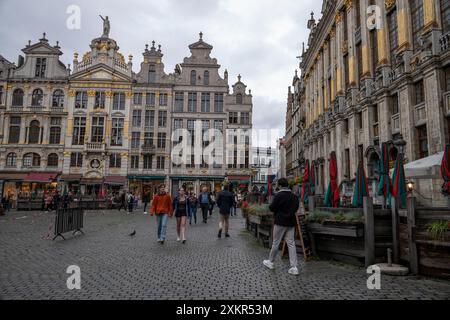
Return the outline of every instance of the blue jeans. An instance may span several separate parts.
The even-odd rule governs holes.
[[[158,216],[157,214],[158,231],[157,229],[158,236],[158,240],[160,240],[164,241],[166,237],[166,233],[168,217],[168,214],[159,214]]]
[[[195,224],[197,221],[197,207],[193,208],[190,208],[189,213],[189,223],[193,222],[192,221],[192,217],[194,217]]]

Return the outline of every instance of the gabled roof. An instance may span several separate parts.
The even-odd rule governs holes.
[[[24,48],[21,50],[26,54],[32,54],[36,53],[41,54],[48,54],[61,55],[64,53],[60,50],[59,43],[58,41],[55,46],[50,46],[48,42],[48,39],[45,38],[45,33],[44,33],[42,38],[38,40],[40,41],[34,44],[33,45],[29,44]]]
[[[112,81],[118,81],[133,82],[133,78],[129,77],[128,75],[124,73],[114,69],[107,65],[102,63],[99,63],[94,65],[79,72],[72,74],[70,78],[71,81],[82,80],[96,80],[103,81],[101,80]],[[91,76],[98,72],[99,74],[103,71],[111,75],[111,79],[105,78],[98,78]],[[88,75],[89,79],[84,78]]]
[[[200,31],[199,36],[200,36],[199,41],[196,42],[190,45],[189,44],[189,49],[200,49],[211,50],[214,48],[211,45],[203,41],[203,33],[201,32]]]

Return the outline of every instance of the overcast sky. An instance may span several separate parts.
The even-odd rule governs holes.
[[[300,53],[302,41],[307,42],[308,32],[306,24],[312,10],[318,18],[323,1],[317,0],[138,0],[117,1],[89,0],[42,0],[38,1],[12,0],[0,0],[0,54],[14,63],[29,39],[34,43],[46,32],[51,45],[59,40],[63,52],[62,61],[67,64],[72,62],[74,52],[78,52],[80,56],[89,50],[90,41],[102,34],[102,21],[98,15],[109,16],[111,23],[110,37],[117,41],[121,51],[126,58],[131,53],[134,57],[133,71],[138,73],[145,45],[153,40],[162,45],[166,73],[172,72],[176,64],[182,62],[183,58],[189,55],[188,45],[198,40],[198,32],[203,31],[205,41],[214,46],[212,56],[218,59],[222,76],[225,68],[229,70],[230,85],[234,83],[238,74],[242,74],[242,79],[252,91],[254,99],[253,125],[257,129],[275,129],[280,131],[270,141],[275,144],[276,136],[282,136],[284,129],[287,89],[291,84],[294,72],[298,65],[297,57]],[[66,12],[69,5],[78,5],[81,11],[81,30],[71,30],[66,27],[66,22],[69,16]]]

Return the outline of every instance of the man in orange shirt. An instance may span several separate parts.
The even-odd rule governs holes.
[[[155,215],[157,216],[158,227],[157,231],[158,235],[158,242],[163,245],[166,237],[166,233],[168,217],[172,217],[173,213],[173,208],[172,199],[170,195],[166,192],[166,188],[164,184],[159,186],[158,193],[153,198],[150,212],[152,216]]]

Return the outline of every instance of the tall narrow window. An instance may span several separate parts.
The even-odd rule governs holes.
[[[165,168],[165,157],[163,156],[158,156],[157,159],[157,169],[160,170],[164,170]]]
[[[134,155],[132,156],[131,157],[131,169],[139,169],[139,156]]]
[[[144,146],[147,147],[153,147],[154,145],[154,133],[152,132],[145,132],[144,137]]]
[[[190,76],[190,85],[196,85],[196,76],[197,78],[196,71],[194,70],[192,70]]]
[[[142,93],[134,93],[133,100],[133,104],[136,105],[142,105]]]
[[[64,100],[65,96],[63,91],[59,89],[57,90],[55,90],[52,97],[52,107],[57,108],[63,108],[64,106]]]
[[[202,93],[201,96],[201,112],[210,112],[210,93]]]
[[[155,93],[147,93],[146,98],[146,105],[152,107],[154,107],[156,102],[156,97]]]
[[[446,0],[441,0],[440,3],[441,13],[441,17],[443,32],[445,34],[449,32],[450,32],[450,1]]]
[[[205,70],[207,71],[204,71],[204,75],[203,84],[205,85],[209,85],[209,71]]]
[[[394,7],[389,13],[387,17],[389,30],[389,39],[390,49],[391,63],[395,62],[394,61],[395,55],[398,45],[398,30],[397,15],[397,11]]]
[[[37,58],[36,61],[35,72],[35,76],[38,78],[44,78],[45,76],[47,59],[45,58]]]
[[[50,120],[50,131],[49,144],[60,144],[61,142],[61,117],[52,117]]]
[[[3,103],[3,99],[4,93],[3,86],[0,86],[0,105],[4,104]]]
[[[38,144],[40,141],[40,136],[41,130],[39,121],[35,120],[32,120],[29,127],[28,143],[31,144]]]
[[[22,89],[15,89],[13,93],[12,106],[23,106],[24,100],[24,93]]]
[[[82,92],[76,92],[75,103],[75,108],[82,109],[86,109],[87,107],[87,103],[88,99],[87,92],[80,91]]]
[[[9,167],[16,167],[17,165],[17,154],[13,152],[7,155],[6,162],[6,166]]]
[[[425,101],[425,97],[423,80],[420,80],[414,84],[414,98],[415,105],[417,105],[422,103]]]
[[[167,125],[167,111],[159,111],[158,114],[158,127],[163,128],[165,128]]]
[[[167,106],[168,104],[168,97],[167,93],[160,93],[159,98],[159,105],[162,106]]]
[[[356,46],[356,51],[358,62],[358,67],[357,65],[358,70],[359,80],[361,82],[363,75],[363,62],[362,47],[361,43]]]
[[[214,98],[214,111],[218,113],[224,112],[223,111],[223,105],[224,97],[223,93],[215,93]]]
[[[145,154],[143,158],[143,168],[147,170],[152,169],[153,157],[153,155],[149,154]]]
[[[154,64],[150,64],[149,67],[149,83],[155,83],[156,81],[156,68]]]
[[[144,126],[147,127],[154,127],[155,117],[155,111],[153,110],[147,110],[145,111]]]
[[[393,95],[392,94],[390,101],[391,99],[391,113],[392,115],[396,115],[400,112],[399,111],[398,94],[397,93]]]
[[[40,89],[35,89],[32,94],[32,106],[42,106],[43,102],[43,91]]]
[[[140,132],[132,132],[131,147],[132,148],[136,149],[139,148],[140,142]]]
[[[94,108],[97,109],[103,109],[105,108],[105,104],[106,98],[105,92],[101,91],[95,93],[95,101]]]
[[[360,1],[354,1],[355,6],[356,22],[356,26],[357,28],[361,27],[361,8]]]
[[[104,118],[102,117],[93,117],[92,120],[91,140],[91,142],[96,143],[102,143],[103,141],[104,127]]]
[[[344,58],[344,62],[345,84],[346,89],[350,88],[349,87],[350,78],[349,61],[349,55],[347,54],[342,58]]]
[[[112,121],[111,146],[122,146],[123,140],[123,135],[124,119],[122,118],[113,118]]]
[[[229,123],[232,124],[238,124],[238,112],[230,112],[229,115]]]
[[[188,112],[197,112],[197,93],[195,92],[190,92],[188,95]]]
[[[125,110],[125,93],[119,93],[115,92],[113,96],[113,110]]]
[[[418,50],[420,46],[420,38],[421,34],[424,24],[423,0],[411,0],[409,1],[410,5],[412,25],[412,29],[413,43],[414,51]]]
[[[249,113],[247,112],[241,112],[241,124],[244,125],[248,125],[250,124],[250,120]]]
[[[72,144],[75,145],[84,145],[86,129],[86,118],[84,117],[75,117],[74,120],[73,132],[72,139]]]
[[[175,112],[183,112],[184,106],[184,93],[182,92],[176,92],[175,95]]]
[[[132,126],[135,127],[139,127],[141,126],[142,114],[142,110],[133,110],[132,119]]]
[[[16,144],[19,143],[20,138],[21,122],[21,117],[11,117],[10,119],[9,136],[8,143],[12,144]]]
[[[428,146],[427,129],[426,125],[424,125],[418,128],[417,127],[418,144],[419,158],[424,158],[428,156]]]
[[[40,167],[41,163],[41,158],[39,154],[35,153],[27,153],[29,154],[25,154],[23,158],[23,166],[26,167]]]
[[[161,149],[165,149],[166,147],[166,133],[158,133],[157,148]]]
[[[121,168],[121,155],[118,153],[112,153],[110,156],[109,167],[112,168]]]
[[[83,155],[84,154],[80,153],[73,152],[72,154],[71,152],[70,167],[76,167],[81,168],[83,165]]]

